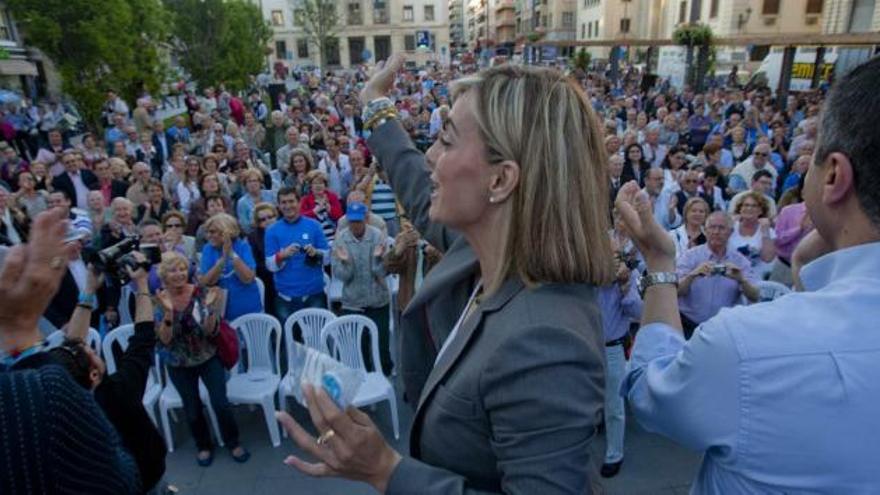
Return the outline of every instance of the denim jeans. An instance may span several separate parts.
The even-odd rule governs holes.
[[[303,297],[293,297],[290,301],[286,301],[277,294],[275,294],[275,304],[276,316],[283,326],[289,316],[297,311],[306,308],[327,308],[325,293],[321,292],[319,293],[310,295]]]
[[[626,372],[626,362],[623,344],[619,344],[611,347],[605,347],[606,363],[605,411],[604,415],[606,434],[606,446],[605,463],[614,463],[620,461],[623,457],[625,422],[625,409],[624,400],[619,391]]]
[[[169,377],[180,395],[184,406],[186,417],[195,440],[198,450],[212,450],[212,443],[207,420],[203,411],[203,407],[199,393],[199,377],[204,383],[210,397],[211,405],[216,415],[222,437],[228,449],[235,449],[239,444],[239,433],[227,398],[225,369],[216,355],[207,361],[197,366],[191,367],[168,367]]]

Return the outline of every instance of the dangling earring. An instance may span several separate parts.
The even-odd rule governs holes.
[[[490,203],[494,203],[496,202],[496,198],[492,197],[490,197],[489,200]]]

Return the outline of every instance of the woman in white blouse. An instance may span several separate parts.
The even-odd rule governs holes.
[[[693,197],[688,199],[683,208],[683,214],[684,220],[681,226],[675,229],[670,233],[675,241],[676,251],[676,256],[679,256],[689,249],[706,243],[707,240],[703,230],[703,227],[710,210],[708,203],[702,197]]]

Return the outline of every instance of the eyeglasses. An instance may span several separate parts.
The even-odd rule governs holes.
[[[271,216],[262,216],[258,217],[258,221],[259,223],[263,223],[276,218],[274,215],[269,215]]]
[[[743,203],[741,206],[741,208],[758,208],[759,206],[759,205],[752,203]]]
[[[768,153],[760,152],[755,152],[753,153],[755,156],[759,156],[766,157],[770,155]]]
[[[167,228],[183,228],[183,225],[180,223],[169,223],[164,226]]]

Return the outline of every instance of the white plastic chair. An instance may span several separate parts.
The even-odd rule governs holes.
[[[273,316],[262,314],[247,314],[234,320],[231,325],[240,335],[243,340],[247,359],[247,369],[239,372],[239,367],[233,368],[231,377],[227,383],[227,394],[230,402],[240,404],[252,404],[262,406],[273,447],[280,446],[280,431],[275,415],[275,404],[274,400],[280,381],[279,355],[282,326]]]
[[[130,309],[130,304],[133,293],[128,284],[124,284],[121,288],[120,298],[117,310],[119,316],[119,320],[121,325],[129,324],[133,323],[133,318]]]
[[[126,325],[121,325],[107,334],[102,342],[103,354],[107,369],[108,374],[112,374],[116,372],[116,368],[115,357],[113,353],[113,346],[116,342],[124,352],[129,346],[129,340],[134,334],[134,327],[132,323]],[[158,371],[156,366],[152,366],[149,371],[142,401],[144,408],[154,425],[159,426],[159,423],[155,413],[155,408],[160,396],[162,392],[162,386],[157,375]]]
[[[90,328],[87,335],[86,344],[94,350],[95,352],[100,354],[101,350],[101,337],[99,332],[93,328]],[[63,342],[66,335],[62,330],[57,330],[46,338],[46,349],[49,349],[60,346]]]
[[[183,402],[181,397],[168,376],[167,366],[161,366],[162,373],[161,380],[165,384],[159,398],[159,407],[161,424],[169,454],[174,451],[173,438],[171,434],[169,414],[172,409],[183,408]],[[223,447],[224,443],[222,437],[216,415],[211,405],[210,398],[207,389],[201,379],[199,381],[199,395],[202,403],[208,414],[209,420],[219,446]]]
[[[290,372],[295,368],[293,352],[294,345],[293,332],[294,325],[298,325],[302,332],[304,344],[308,347],[326,353],[326,347],[321,340],[321,332],[325,325],[336,318],[335,314],[328,310],[317,308],[307,308],[298,311],[291,315],[284,324],[284,341],[287,352],[287,368],[288,372],[282,379],[278,388],[278,406],[284,410],[286,397],[295,396],[293,391],[296,387],[295,379]]]
[[[359,407],[387,400],[390,408],[395,439],[399,439],[399,423],[395,392],[391,382],[382,374],[379,353],[379,347],[378,328],[372,320],[362,315],[350,315],[337,318],[329,322],[322,331],[321,340],[325,345],[329,354],[347,366],[364,371],[366,375],[365,380],[352,402],[352,406]],[[363,333],[366,329],[370,334],[372,361],[377,371],[368,372],[361,351],[361,342]]]
[[[327,308],[331,311],[333,302],[341,301],[342,295],[342,282],[336,278],[329,276],[325,273],[324,276],[324,289],[327,302]]]
[[[762,302],[771,301],[783,296],[792,292],[792,289],[778,282],[770,281],[758,281],[756,285],[760,292],[760,301]]]

